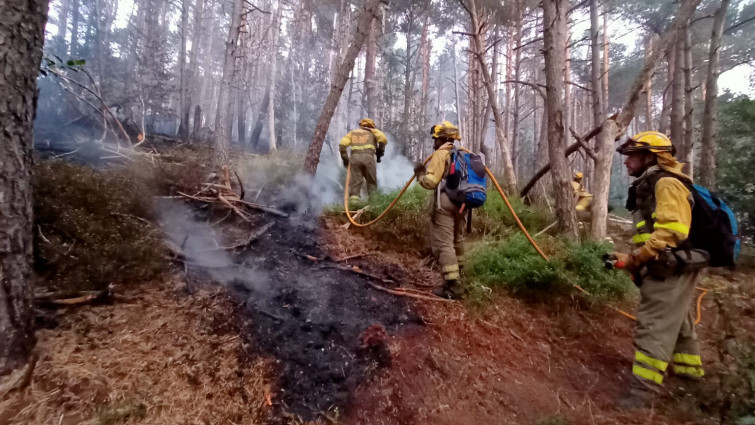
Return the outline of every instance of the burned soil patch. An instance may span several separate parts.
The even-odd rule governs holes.
[[[226,285],[240,304],[250,349],[275,358],[275,374],[272,401],[279,414],[292,414],[306,420],[312,420],[331,411],[344,411],[357,387],[378,368],[390,364],[389,341],[400,332],[420,326],[421,320],[408,300],[372,289],[365,278],[330,260],[312,260],[326,257],[320,246],[319,226],[315,220],[287,219],[259,216],[259,222],[248,224],[226,222],[211,229],[206,224],[204,230],[215,234],[198,234],[196,216],[194,211],[192,236],[188,242],[180,230],[172,229],[174,242],[182,243],[189,259],[191,275],[201,272],[212,280]],[[246,248],[222,251],[216,247],[190,248],[192,240],[223,240],[231,245],[234,239],[244,240],[250,232],[273,223],[275,224]]]
[[[322,252],[317,247],[318,233],[306,224],[294,225],[282,220],[244,258],[245,263],[268,272],[268,285],[246,285],[241,281],[234,281],[233,287],[237,295],[245,297],[253,339],[260,350],[277,358],[279,371],[276,399],[284,410],[310,420],[321,412],[345,407],[355,389],[373,369],[386,364],[386,343],[362,335],[370,328],[383,327],[389,335],[394,335],[408,325],[419,323],[419,319],[405,300],[370,289],[362,277],[350,272],[332,267],[327,261],[314,263],[302,255],[322,257]]]

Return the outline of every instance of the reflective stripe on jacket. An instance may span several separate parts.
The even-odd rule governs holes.
[[[361,128],[350,131],[342,138],[339,144],[339,149],[343,154],[346,150],[346,148],[351,147],[352,151],[371,149],[372,151],[376,150],[376,144],[387,145],[387,139],[382,131],[375,129],[366,129]]]
[[[636,234],[633,238],[633,242],[647,252],[649,257],[654,258],[667,247],[676,247],[688,237],[691,224],[693,199],[691,193],[680,179],[664,173],[657,167],[650,167],[633,185],[636,189],[636,208],[633,213]],[[659,177],[656,173],[663,173]]]

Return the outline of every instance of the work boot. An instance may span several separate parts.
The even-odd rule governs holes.
[[[617,410],[634,410],[649,407],[651,406],[654,398],[653,392],[640,390],[636,388],[633,388],[618,400],[616,404]]]
[[[436,287],[433,291],[434,294],[440,297],[448,299],[460,299],[463,294],[460,281],[456,279],[451,280],[446,280],[442,287]]]

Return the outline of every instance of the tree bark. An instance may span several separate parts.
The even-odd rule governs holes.
[[[216,160],[220,166],[225,166],[229,165],[229,156],[230,126],[228,118],[230,107],[230,92],[235,70],[235,64],[236,50],[241,20],[242,8],[242,0],[234,0],[231,15],[231,21],[227,41],[223,69],[223,74],[218,98],[215,122],[215,134]]]
[[[700,177],[701,183],[712,190],[716,189],[716,160],[717,138],[717,108],[716,104],[718,91],[719,61],[722,34],[726,15],[730,0],[722,0],[720,6],[715,15],[708,57],[708,68],[706,78],[706,87],[704,111],[704,116],[702,125]]]
[[[667,65],[666,76],[666,83],[662,98],[662,107],[658,131],[667,135],[670,125],[670,119],[672,107],[672,88],[676,66],[676,56],[675,43],[672,41],[667,47],[665,53]]]
[[[78,31],[80,16],[79,0],[72,0],[72,24],[71,35],[70,52],[70,56],[75,59],[80,59],[77,57],[79,53]]]
[[[650,131],[654,130],[653,119],[653,112],[652,89],[652,77],[650,80],[649,78],[645,87],[645,130]],[[652,35],[648,35],[645,40],[645,60],[647,60],[653,49],[653,39]]]
[[[601,92],[601,68],[600,47],[598,38],[600,28],[599,19],[598,0],[590,0],[590,9],[591,27],[590,31],[591,43],[591,72],[592,108],[593,126],[597,126],[601,124],[605,116],[605,112],[602,93]]]
[[[504,132],[503,117],[499,106],[498,99],[488,67],[484,56],[485,50],[483,47],[482,36],[479,30],[472,34],[472,40],[475,45],[474,51],[482,76],[483,82],[487,90],[488,97],[495,121],[496,133],[496,141],[502,148],[502,154],[503,158],[505,186],[508,192],[512,194],[517,192],[517,181],[510,150],[510,146]],[[469,6],[467,10],[470,16],[472,28],[480,29],[480,24],[476,0],[469,0]]]
[[[67,31],[69,9],[71,0],[61,0],[61,5],[59,13],[57,25],[58,29],[56,37],[56,47],[57,51],[63,55],[67,52],[66,39],[65,39]]]
[[[553,177],[553,185],[556,203],[556,217],[559,229],[568,238],[575,239],[579,237],[575,202],[570,183],[571,177],[567,163],[564,157],[566,136],[564,125],[563,107],[565,58],[568,0],[543,0],[544,18],[544,37],[546,85],[546,109],[548,116],[548,148]]]
[[[179,78],[180,102],[179,110],[181,114],[181,120],[179,127],[178,137],[185,139],[188,132],[188,114],[189,106],[186,105],[189,100],[188,92],[187,69],[186,63],[188,30],[187,30],[189,19],[189,11],[188,0],[182,0],[181,5],[181,36],[179,56]]]
[[[249,144],[253,150],[259,150],[259,141],[264,124],[265,117],[269,107],[270,95],[270,88],[268,84],[264,95],[257,115],[257,119],[255,122],[255,126],[252,132]]]
[[[425,17],[420,42],[420,46],[422,65],[421,97],[420,114],[420,128],[423,129],[429,127],[427,115],[429,98],[429,84],[430,62],[430,44],[428,38],[428,29],[430,21],[429,8],[429,4],[427,4],[425,12]],[[422,157],[421,149],[419,156]]]
[[[511,142],[515,173],[519,173],[519,164],[520,152],[519,141],[520,99],[520,84],[515,84],[513,88],[514,104],[514,108],[512,116],[512,121]],[[513,68],[514,80],[519,81],[521,78],[521,47],[523,24],[523,14],[521,1],[517,0],[515,4],[516,15],[514,29],[514,41],[515,49],[513,64]]]
[[[271,77],[270,90],[270,100],[268,106],[268,128],[269,132],[268,151],[272,153],[277,150],[277,145],[275,129],[275,99],[277,72],[277,56],[281,8],[280,4],[276,4],[275,9],[273,13],[271,49],[270,56],[270,73]]]
[[[48,6],[47,0],[30,0],[22,2],[11,0],[0,0],[0,67],[3,71],[3,81],[0,85],[0,126],[4,129],[0,138],[0,233],[0,377],[26,364],[35,343],[31,279],[32,245],[32,199],[31,176],[33,134],[33,123],[38,92],[36,82],[41,60]]]
[[[304,171],[312,176],[316,173],[320,154],[332,116],[337,106],[350,72],[367,36],[372,19],[380,19],[380,5],[383,0],[368,0],[358,21],[354,35],[343,59],[340,63],[329,93],[316,125],[312,140],[309,146],[304,166]]]
[[[365,82],[366,94],[365,92],[367,114],[369,118],[376,119],[377,92],[376,71],[377,41],[377,20],[373,19],[370,24],[367,42],[366,51],[365,76]]]
[[[672,100],[670,116],[670,138],[677,150],[677,157],[685,157],[684,134],[684,106],[685,101],[684,68],[684,30],[681,28],[676,37],[673,51],[675,55],[675,65],[672,84]]]
[[[683,169],[690,177],[694,178],[694,162],[693,125],[693,94],[694,90],[692,86],[692,56],[690,23],[688,22],[685,26],[682,32],[684,40],[683,48],[684,58],[684,133],[683,137],[684,151],[684,156],[678,159],[686,164]]]
[[[601,146],[601,150],[597,154],[597,159],[595,163],[595,175],[593,181],[593,196],[591,230],[591,239],[598,241],[604,240],[606,235],[607,213],[611,171],[614,152],[612,148],[616,138],[626,130],[636,113],[637,105],[643,88],[651,77],[663,51],[667,48],[671,40],[690,17],[701,0],[683,0],[666,34],[662,36],[656,47],[648,57],[639,76],[634,81],[627,98],[621,110],[615,118],[610,118],[604,121],[600,130],[596,144]]]
[[[609,45],[607,20],[608,12],[604,8],[603,15],[603,70],[602,78],[603,86],[603,100],[604,116],[607,110],[608,112],[610,98],[609,85]]]

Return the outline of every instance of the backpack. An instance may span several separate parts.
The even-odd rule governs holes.
[[[692,212],[692,223],[689,235],[689,239],[693,247],[707,251],[710,256],[709,266],[714,267],[729,267],[734,266],[740,254],[741,244],[736,217],[732,210],[718,195],[706,188],[696,184],[686,183],[686,187],[693,193],[694,205]]]
[[[443,190],[454,203],[461,205],[466,204],[467,209],[477,208],[483,205],[487,198],[487,190],[486,171],[484,163],[479,155],[459,151],[455,145],[451,151],[450,162],[443,186]]]
[[[695,184],[672,173],[661,171],[656,174],[651,181],[653,188],[662,177],[673,177],[681,181],[692,194],[694,202],[692,210],[692,220],[688,238],[679,248],[685,249],[690,247],[706,251],[710,256],[709,267],[733,267],[738,259],[741,248],[741,244],[736,217],[732,210],[717,194],[702,186]]]

